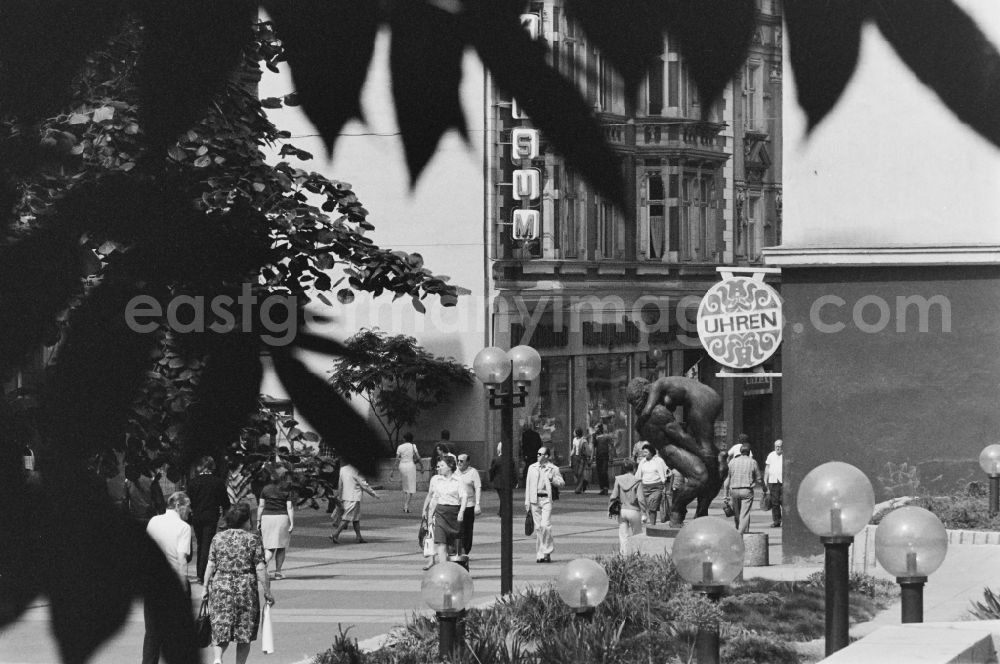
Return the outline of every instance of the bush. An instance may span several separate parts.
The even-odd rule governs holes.
[[[970,610],[971,614],[978,619],[983,620],[995,620],[1000,619],[1000,597],[989,588],[984,588],[984,598],[983,602],[973,602],[973,606]]]
[[[979,481],[971,481],[963,484],[961,488],[944,495],[931,495],[924,491],[907,504],[924,508],[935,514],[942,522],[946,528],[955,529],[984,530],[1000,531],[1000,515],[994,516],[990,515],[986,488]],[[891,510],[873,516],[872,523],[877,525]]]

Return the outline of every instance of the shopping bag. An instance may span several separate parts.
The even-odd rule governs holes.
[[[270,605],[265,601],[263,604],[260,627],[261,631],[261,640],[262,652],[266,654],[270,654],[274,652],[273,630],[270,612]]]
[[[428,557],[435,555],[435,547],[433,537],[434,536],[428,535],[423,539],[423,556]]]
[[[764,494],[761,501],[761,510],[765,511],[770,510],[772,506],[770,494]]]
[[[418,546],[423,546],[424,540],[426,539],[428,532],[428,522],[425,516],[421,521],[418,531]]]
[[[525,535],[528,536],[532,535],[534,531],[534,521],[531,513],[529,512],[525,516],[524,531]]]

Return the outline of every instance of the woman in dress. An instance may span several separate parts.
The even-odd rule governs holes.
[[[214,459],[209,455],[200,459],[197,465],[197,475],[189,480],[187,492],[191,501],[191,512],[190,521],[195,533],[198,551],[197,558],[197,577],[200,584],[203,580],[208,558],[210,544],[216,532],[220,517],[230,506],[225,481],[215,474],[216,466]]]
[[[236,643],[236,663],[243,664],[250,653],[250,643],[256,639],[260,615],[260,603],[257,590],[259,584],[267,604],[273,605],[262,542],[258,534],[250,529],[250,507],[245,503],[238,503],[228,510],[224,518],[228,529],[218,533],[212,540],[205,572],[205,594],[209,599],[210,619],[212,628],[213,664],[221,664],[223,655],[231,641]]]
[[[274,580],[283,579],[282,569],[294,524],[294,508],[291,492],[291,474],[286,472],[278,476],[272,475],[268,484],[263,487],[258,503],[257,517],[260,531],[266,553],[265,566],[270,563],[271,559],[275,560]]]
[[[436,562],[446,562],[448,555],[448,546],[459,536],[467,499],[467,495],[462,483],[455,474],[457,463],[455,456],[443,455],[437,465],[437,474],[431,480],[423,508],[423,515],[432,526],[434,534],[435,556],[429,563],[428,568]]]
[[[620,512],[618,516],[620,551],[623,555],[628,555],[628,537],[642,532],[641,516],[646,509],[645,497],[642,491],[640,479],[635,476],[636,464],[631,458],[625,460],[622,464],[623,473],[615,477],[614,485],[609,498],[609,506],[616,498],[620,504]]]
[[[648,525],[656,525],[657,517],[660,510],[665,488],[669,488],[670,472],[664,460],[656,452],[655,448],[649,443],[645,443],[642,448],[645,457],[638,465],[636,473],[642,484],[642,489],[646,505],[646,516],[648,520]]]
[[[422,469],[419,452],[413,441],[413,434],[408,432],[403,437],[403,442],[396,449],[396,467],[400,472],[403,497],[403,513],[410,513],[410,501],[412,496],[416,491],[416,474],[418,469]]]

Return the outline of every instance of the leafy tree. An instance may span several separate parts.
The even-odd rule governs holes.
[[[351,287],[421,297],[438,292],[451,302],[455,292],[410,260],[381,253],[363,236],[365,212],[348,188],[291,167],[264,168],[257,147],[235,138],[246,130],[267,131],[242,75],[258,3],[251,0],[96,0],[83,7],[73,0],[5,0],[0,3],[0,123],[0,211],[7,239],[0,246],[0,375],[10,375],[36,347],[56,340],[53,321],[67,322],[39,416],[57,461],[46,471],[43,499],[33,495],[19,469],[16,437],[7,433],[12,414],[0,409],[0,499],[7,508],[5,555],[0,562],[0,626],[16,618],[39,591],[50,596],[55,634],[66,662],[83,662],[122,624],[134,594],[175,586],[171,572],[150,540],[102,509],[81,481],[86,456],[120,437],[163,337],[136,333],[123,323],[125,306],[135,295],[228,294],[251,275],[261,293],[286,292],[304,304],[313,289],[328,290],[323,271],[338,259],[352,263]],[[464,131],[457,93],[464,49],[475,49],[498,86],[515,97],[571,168],[586,177],[599,193],[620,204],[625,198],[619,165],[581,93],[547,64],[544,43],[532,41],[520,27],[521,0],[263,0],[292,70],[299,101],[330,149],[345,122],[360,115],[359,97],[379,28],[391,28],[393,89],[410,176],[417,179],[447,129]],[[846,0],[840,3],[787,1],[786,22],[800,103],[814,128],[836,104],[856,67],[861,25],[872,20],[907,65],[961,120],[1000,146],[1000,126],[992,115],[1000,96],[1000,55],[969,17],[948,0]],[[692,78],[706,101],[715,98],[744,59],[754,31],[754,0],[564,0],[567,14],[620,73],[629,92],[638,88],[648,59],[660,54],[664,29],[676,37]],[[232,438],[256,407],[260,380],[260,329],[222,335],[184,335],[160,366],[194,378],[182,428],[187,452],[197,454]],[[360,468],[373,467],[378,439],[323,379],[308,372],[293,352],[299,348],[339,354],[343,347],[300,330],[292,346],[272,349],[276,370],[295,403],[321,435],[353,455]],[[178,588],[148,596],[171,663],[197,661],[186,602]],[[90,89],[81,76],[99,63],[94,54],[112,47],[124,20],[137,20],[143,29],[132,59],[115,61]],[[134,96],[93,103],[105,90],[135,74]],[[318,197],[324,210],[342,215],[330,224],[309,212],[309,201]],[[220,125],[205,127],[211,111]],[[270,67],[281,56],[264,53]],[[280,200],[281,214],[265,203]]]
[[[390,336],[377,329],[363,329],[344,342],[348,354],[335,361],[330,382],[338,392],[347,396],[358,395],[368,403],[390,441],[397,445],[403,428],[414,425],[421,414],[445,402],[449,394],[455,387],[472,384],[472,376],[469,368],[453,360],[432,355],[419,346],[415,338],[401,334]]]

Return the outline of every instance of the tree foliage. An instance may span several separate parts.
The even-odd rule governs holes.
[[[472,375],[469,368],[452,359],[432,355],[418,345],[415,338],[405,335],[389,335],[377,329],[363,329],[345,341],[347,355],[335,361],[330,382],[337,391],[346,396],[357,395],[368,403],[390,441],[398,444],[403,428],[416,424],[421,414],[442,404],[456,387],[472,384]]]
[[[5,235],[0,247],[0,375],[10,376],[39,345],[61,340],[40,417],[57,458],[44,479],[54,487],[39,501],[17,471],[20,440],[0,426],[0,496],[10,517],[0,569],[0,625],[15,619],[38,592],[50,595],[54,628],[65,662],[84,662],[123,621],[132,597],[156,583],[170,589],[171,573],[148,539],[117,517],[96,507],[101,491],[80,485],[84,458],[120,436],[153,378],[149,369],[191,384],[147,401],[156,406],[178,403],[182,421],[166,418],[155,427],[177,432],[192,455],[233,439],[258,402],[260,327],[226,335],[190,334],[174,339],[136,332],[123,323],[123,310],[136,294],[162,299],[181,294],[228,295],[248,280],[259,294],[286,293],[304,306],[314,291],[335,291],[325,270],[348,263],[348,284],[336,297],[346,303],[355,289],[409,295],[417,308],[428,294],[452,305],[458,291],[424,269],[419,258],[382,251],[365,236],[368,215],[348,186],[287,165],[266,166],[259,143],[287,138],[269,127],[249,89],[246,52],[273,67],[286,53],[298,91],[276,103],[300,103],[331,149],[344,122],[361,115],[359,97],[379,28],[392,31],[393,87],[411,177],[416,180],[446,130],[464,130],[458,105],[459,61],[466,47],[478,53],[497,85],[516,98],[572,169],[587,178],[599,193],[620,204],[625,198],[620,167],[581,93],[547,64],[545,47],[520,30],[521,0],[262,0],[275,25],[275,37],[254,32],[256,2],[245,0],[151,2],[147,0],[4,0],[0,5],[0,210]],[[993,113],[1000,95],[1000,55],[971,19],[949,0],[848,0],[836,4],[789,0],[785,4],[790,54],[801,104],[813,128],[833,109],[856,68],[860,26],[871,20],[915,74],[962,120],[995,145],[1000,145],[1000,129]],[[564,0],[567,13],[624,76],[627,91],[636,91],[649,58],[659,56],[664,30],[672,33],[701,95],[710,100],[721,92],[754,36],[754,0]],[[310,373],[295,355],[297,348],[339,354],[343,347],[300,330],[293,344],[271,350],[277,372],[302,414],[361,468],[373,468],[378,439],[326,381]],[[178,588],[148,596],[171,663],[197,661],[186,603]],[[124,21],[138,21],[142,33],[131,44],[118,37]],[[285,154],[306,155],[287,144]]]

